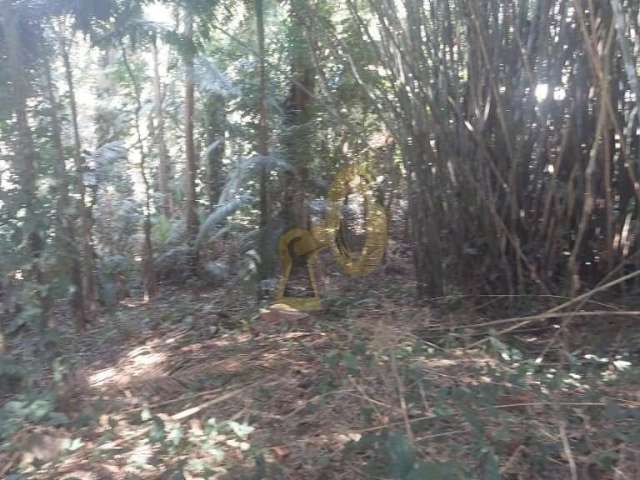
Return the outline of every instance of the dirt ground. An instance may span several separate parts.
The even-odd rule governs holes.
[[[595,436],[605,403],[601,395],[617,398],[630,414],[639,412],[640,389],[598,383],[601,393],[595,396],[577,377],[573,386],[553,391],[532,377],[518,377],[518,365],[502,361],[511,354],[509,349],[464,348],[479,337],[448,328],[475,319],[473,308],[451,315],[414,304],[411,283],[373,277],[363,281],[338,283],[324,295],[325,310],[296,318],[260,314],[241,290],[223,291],[165,289],[152,303],[128,300],[115,311],[102,313],[89,333],[81,337],[68,332],[61,343],[60,368],[46,372],[39,380],[41,387],[55,389],[55,411],[66,420],[59,425],[25,425],[12,439],[13,448],[3,453],[0,470],[4,476],[22,469],[28,479],[282,479],[465,478],[457,476],[404,476],[385,470],[385,463],[399,461],[394,451],[394,431],[403,436],[416,452],[412,465],[420,459],[473,465],[474,478],[504,478],[509,479],[566,478],[574,467],[583,478],[640,478],[640,453],[632,443]],[[552,367],[558,362],[552,331],[529,328],[513,339],[541,347],[529,349]],[[615,451],[616,468],[628,476],[615,476],[615,470],[606,470],[598,454]],[[474,442],[488,444],[498,477],[481,473],[490,467],[489,454],[476,451]],[[615,424],[623,431],[629,420],[624,418]]]

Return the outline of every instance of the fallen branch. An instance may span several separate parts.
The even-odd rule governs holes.
[[[171,416],[171,420],[178,421],[183,420],[192,416],[206,408],[225,401],[237,396],[241,393],[250,388],[263,387],[261,388],[268,387],[281,383],[283,380],[277,380],[270,382],[260,382],[253,384],[246,385],[209,401],[203,403],[195,407],[190,408]]]
[[[503,409],[519,407],[546,406],[552,405],[556,406],[585,407],[591,406],[596,407],[604,407],[607,405],[602,402],[525,402],[519,403],[505,404],[479,408],[480,411],[487,410],[492,408]],[[391,422],[371,427],[360,429],[328,433],[322,436],[330,436],[347,435],[368,433],[386,429],[392,427],[405,426],[405,419],[397,421]],[[408,419],[408,422],[412,424],[416,422],[429,420],[440,419],[446,417],[452,417],[460,415],[457,411],[445,414],[422,416]],[[449,436],[460,433],[460,434],[468,432],[468,429],[440,433],[427,436],[416,439],[416,441],[424,440],[441,436]],[[303,443],[317,438],[316,434],[305,437],[293,441],[296,443]],[[268,450],[280,447],[288,447],[290,444],[280,444],[263,447]]]
[[[396,381],[396,384],[399,397],[401,411],[403,416],[406,434],[411,444],[415,444],[415,438],[411,426],[406,400],[406,395],[404,383],[399,374],[396,361],[395,353],[391,351],[391,361],[392,373]]]
[[[476,328],[499,325],[519,321],[528,323],[539,320],[544,320],[552,318],[561,318],[577,316],[603,316],[607,315],[616,316],[640,316],[640,311],[577,311],[571,312],[551,313],[547,312],[535,315],[509,318],[474,324],[464,325],[453,327],[454,329],[469,328]]]
[[[497,320],[490,322],[485,322],[484,326],[515,322],[519,322],[518,323],[500,331],[496,335],[501,335],[517,329],[532,322],[536,321],[545,320],[549,318],[568,317],[579,315],[583,316],[596,315],[600,316],[604,314],[611,315],[626,315],[639,316],[640,312],[612,312],[568,312],[558,313],[562,310],[577,303],[582,302],[599,292],[606,290],[616,285],[636,277],[640,276],[640,271],[635,271],[591,290],[570,300],[550,309],[545,312],[536,315]],[[489,340],[489,338],[485,338],[471,344],[466,348],[473,348]],[[458,328],[465,328],[465,326],[461,326]]]
[[[559,427],[560,436],[562,441],[563,449],[568,462],[571,475],[571,480],[578,480],[578,476],[576,463],[573,455],[568,437],[566,431],[566,422],[561,419]]]
[[[484,407],[477,409],[481,411],[493,408],[500,409],[504,409],[520,407],[547,406],[551,405],[560,406],[585,407],[590,406],[605,407],[606,403],[601,402],[524,402],[522,403],[517,403],[497,405],[490,407]],[[401,426],[405,425],[405,420],[402,420],[357,430],[352,430],[346,433],[366,433],[385,429],[394,426]],[[452,417],[460,415],[456,412],[446,414],[421,416],[409,419],[409,423],[413,423],[421,421],[431,420],[446,417]],[[334,435],[343,434],[345,432],[335,432]]]
[[[140,411],[144,409],[153,409],[167,406],[185,401],[192,401],[201,398],[205,398],[225,390],[223,387],[210,390],[204,391],[194,395],[182,396],[176,398],[155,403],[131,408],[121,412],[114,418],[121,418],[126,415]]]
[[[500,468],[500,474],[503,475],[510,472],[512,468],[519,459],[521,455],[521,453],[526,451],[526,447],[521,443],[514,451],[503,467]]]

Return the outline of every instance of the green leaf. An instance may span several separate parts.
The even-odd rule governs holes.
[[[618,460],[619,456],[617,452],[611,451],[604,451],[597,454],[595,458],[595,462],[600,466],[608,470],[613,467]]]
[[[52,412],[53,404],[50,400],[40,399],[35,401],[29,406],[29,410],[30,416],[33,420],[38,421],[43,419],[48,416]]]
[[[367,351],[367,343],[361,340],[354,342],[353,350],[352,350],[355,355],[359,356],[363,356]]]
[[[231,429],[234,433],[236,435],[241,439],[246,439],[248,435],[252,433],[256,429],[246,424],[241,424],[231,420],[228,424]]]
[[[155,416],[152,419],[152,425],[149,434],[149,438],[152,443],[158,443],[164,441],[166,437],[166,431],[164,422],[159,417]]]
[[[188,463],[188,469],[192,471],[197,473],[202,472],[205,470],[206,466],[205,462],[201,459],[190,459]]]
[[[483,476],[483,480],[501,480],[501,477],[497,458],[493,451],[491,451],[486,454],[484,468]]]
[[[408,474],[414,469],[415,454],[405,435],[395,432],[390,434],[387,443],[387,447],[390,457],[390,474],[394,480],[400,480],[405,479]]]
[[[69,439],[65,448],[69,451],[72,452],[77,450],[84,446],[84,443],[81,438],[75,438],[73,439]]]
[[[170,443],[175,447],[177,447],[180,443],[183,437],[182,427],[181,429],[180,425],[177,425],[171,429],[169,434],[167,437],[167,441]]]
[[[49,423],[50,423],[54,426],[60,426],[68,424],[70,421],[68,417],[64,414],[59,412],[52,412],[49,416]]]
[[[357,373],[359,370],[357,359],[351,352],[347,352],[343,354],[343,356],[342,360],[349,373]]]
[[[152,418],[152,415],[149,409],[148,408],[144,408],[141,413],[141,419],[144,423]]]
[[[203,449],[207,451],[214,461],[219,462],[223,460],[225,455],[223,450],[220,448],[214,445],[208,445]]]

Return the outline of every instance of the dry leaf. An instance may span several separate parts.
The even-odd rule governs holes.
[[[285,446],[275,446],[277,447],[273,447],[273,451],[277,460],[281,461],[290,454],[290,450]]]

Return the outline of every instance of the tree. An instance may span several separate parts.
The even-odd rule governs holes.
[[[6,46],[16,121],[17,138],[13,161],[13,168],[19,180],[20,188],[19,202],[24,211],[24,219],[22,225],[23,244],[26,249],[26,254],[31,257],[27,270],[27,281],[33,282],[40,326],[43,331],[48,327],[49,302],[44,275],[41,264],[45,241],[42,230],[42,221],[38,207],[37,174],[38,155],[34,143],[28,116],[29,82],[29,74],[25,68],[24,57],[26,53],[23,49],[20,27],[23,23],[23,19],[17,5],[4,1],[3,6],[2,25]]]
[[[267,89],[268,80],[267,76],[265,52],[265,40],[264,7],[263,0],[256,0],[255,5],[257,32],[259,85],[258,110],[257,154],[264,160],[269,156],[269,129],[268,122]],[[263,160],[260,167],[259,182],[259,208],[260,216],[259,220],[260,236],[260,258],[259,279],[264,280],[270,277],[273,271],[272,252],[268,251],[270,246],[268,236],[267,227],[271,217],[269,191],[269,172]]]
[[[187,243],[194,246],[198,232],[199,224],[197,209],[197,195],[196,191],[197,165],[194,140],[194,120],[195,104],[193,35],[193,20],[192,13],[187,9],[184,13],[184,35],[188,44],[187,51],[184,55],[185,77],[185,102],[184,106],[185,116],[185,149],[186,155],[185,178],[185,198],[184,213],[186,226]],[[193,263],[193,269],[197,267],[197,254],[194,254]]]
[[[153,126],[155,133],[154,138],[159,158],[158,173],[159,189],[161,197],[161,207],[163,215],[169,219],[172,215],[172,194],[169,187],[169,180],[171,172],[170,160],[168,155],[165,134],[165,121],[164,116],[162,82],[160,72],[157,35],[154,34],[152,40],[154,97],[155,123]]]
[[[97,309],[97,293],[95,259],[95,252],[92,232],[93,224],[90,210],[87,204],[87,191],[85,183],[85,176],[87,168],[82,148],[79,127],[78,115],[72,66],[70,61],[69,52],[70,46],[67,42],[67,36],[71,37],[66,30],[66,27],[62,21],[58,32],[60,52],[62,56],[69,97],[74,144],[73,155],[76,173],[76,185],[79,196],[78,206],[81,228],[80,240],[81,246],[81,263],[83,267],[83,290],[87,307],[90,313],[95,313]],[[87,326],[78,326],[81,330]]]
[[[56,155],[55,172],[57,180],[57,198],[56,211],[57,231],[56,236],[58,240],[60,254],[68,269],[68,274],[71,282],[72,292],[70,296],[70,305],[77,331],[82,331],[87,323],[84,292],[82,265],[80,261],[81,257],[75,244],[75,216],[71,212],[71,203],[69,193],[69,180],[66,168],[64,147],[62,137],[62,129],[59,116],[60,108],[59,103],[56,97],[55,87],[52,79],[51,66],[49,62],[45,62],[44,68],[47,92],[50,105],[52,136]]]
[[[140,115],[143,107],[141,98],[142,98],[141,88],[136,76],[131,67],[125,45],[121,43],[122,58],[128,75],[133,87],[133,95],[135,103],[134,118],[134,127],[137,141],[139,162],[138,165],[141,178],[144,185],[145,195],[143,232],[144,236],[143,247],[143,274],[144,294],[145,300],[149,300],[155,295],[156,289],[156,283],[154,267],[154,260],[153,247],[151,235],[152,223],[152,190],[147,171],[147,154],[141,129],[141,124]],[[167,164],[160,163],[161,168]]]
[[[314,96],[315,76],[314,68],[310,58],[308,45],[303,32],[307,28],[306,7],[306,0],[293,0],[289,6],[289,35],[288,44],[290,49],[291,77],[289,92],[284,105],[284,126],[283,145],[287,159],[293,168],[285,174],[284,198],[282,204],[283,212],[287,222],[291,227],[308,228],[309,224],[308,213],[306,206],[306,194],[308,170],[311,164],[312,132],[312,101]]]
[[[206,179],[205,179],[209,208],[213,210],[218,205],[218,201],[224,185],[224,170],[222,162],[225,152],[226,114],[225,116],[226,101],[223,94],[215,92],[208,94],[205,107],[206,152],[207,161],[206,168]]]

